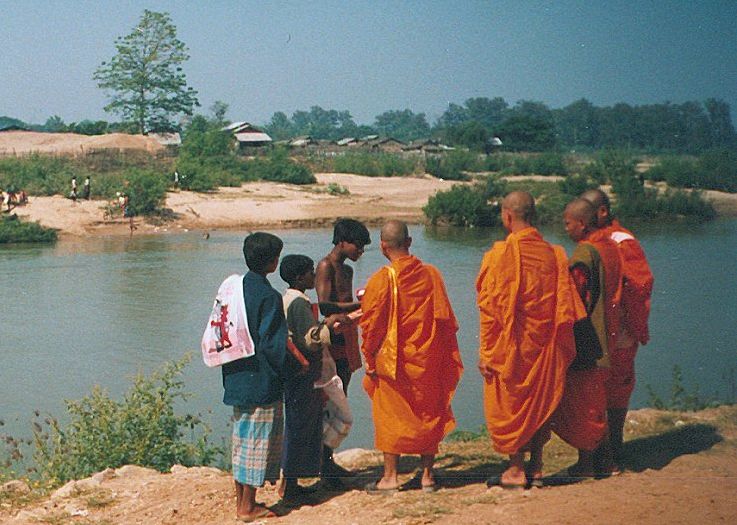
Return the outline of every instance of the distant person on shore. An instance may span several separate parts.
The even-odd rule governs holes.
[[[321,470],[323,438],[323,390],[318,388],[324,366],[331,369],[330,378],[335,375],[335,362],[322,362],[324,357],[332,361],[329,355],[323,357],[322,344],[330,342],[336,322],[346,326],[349,321],[345,314],[333,314],[318,323],[309,299],[304,292],[315,287],[315,272],[313,259],[303,255],[287,255],[282,259],[279,270],[280,276],[289,286],[283,297],[284,308],[290,339],[309,365],[303,370],[295,357],[287,353],[287,376],[285,382],[285,437],[281,464],[284,480],[281,493],[283,501],[289,506],[317,503],[310,496],[312,491],[299,486],[298,478],[319,477]]]
[[[353,288],[353,268],[345,263],[346,259],[356,262],[363,255],[365,246],[371,243],[370,235],[365,225],[354,219],[345,218],[335,221],[333,235],[333,249],[318,264],[316,271],[316,289],[320,311],[324,317],[336,313],[348,313],[359,309],[361,304],[354,299]],[[343,387],[346,394],[352,373],[362,367],[358,339],[357,328],[353,326],[341,331],[331,345],[331,352],[337,368],[337,373],[343,383]],[[323,469],[323,481],[334,488],[342,488],[340,478],[351,476],[351,473],[334,462],[332,449],[324,446]]]
[[[91,181],[89,176],[87,176],[83,184],[83,197],[86,201],[90,199],[90,192],[91,190],[90,185]]]
[[[587,318],[576,324],[577,361],[568,370],[565,392],[554,421],[554,431],[567,443],[579,450],[579,461],[568,469],[569,475],[574,478],[613,474],[615,470],[612,460],[607,421],[607,398],[605,384],[609,376],[610,354],[616,343],[619,323],[619,307],[622,279],[620,258],[616,244],[610,238],[606,231],[597,227],[596,211],[589,201],[579,198],[568,204],[564,212],[565,229],[571,239],[578,243],[569,261],[569,269],[580,296],[586,308]],[[580,359],[587,354],[591,359]]]
[[[550,439],[550,420],[563,395],[567,371],[576,354],[573,326],[575,321],[587,316],[569,272],[567,256],[563,248],[546,242],[532,223],[535,215],[534,199],[528,192],[515,191],[507,195],[502,202],[501,212],[502,224],[509,234],[504,241],[496,242],[484,256],[476,283],[478,307],[480,311],[479,368],[484,380],[484,408],[489,434],[496,452],[510,456],[509,466],[500,476],[489,480],[487,484],[510,488],[521,488],[542,485],[542,456],[544,444]],[[525,452],[530,452],[530,461],[525,469]]]
[[[630,398],[635,386],[635,359],[639,343],[645,345],[649,340],[648,321],[654,278],[642,248],[632,232],[624,228],[612,215],[608,196],[601,189],[592,189],[583,193],[580,197],[590,202],[596,210],[597,226],[603,229],[616,244],[621,255],[623,282],[619,333],[614,347],[610,352],[610,376],[606,384],[608,408],[608,421],[611,444],[615,463],[620,463],[622,459],[623,433]]]
[[[77,189],[77,183],[76,176],[73,176],[71,182],[71,192],[70,190],[69,198],[75,202],[76,202],[78,196]]]
[[[360,320],[363,340],[362,350],[366,363],[364,387],[372,401],[372,411],[375,430],[375,446],[384,453],[384,472],[381,479],[365,486],[368,493],[389,493],[398,491],[398,462],[401,454],[417,454],[421,456],[421,488],[428,493],[439,487],[432,470],[439,443],[456,425],[451,406],[451,401],[463,370],[456,334],[458,327],[440,272],[434,267],[424,263],[409,252],[412,241],[406,224],[400,221],[389,221],[382,227],[380,248],[390,263],[371,275],[362,300],[363,315]]]
[[[244,239],[243,252],[248,270],[243,279],[243,289],[248,329],[253,340],[255,355],[222,365],[224,393],[223,402],[234,409],[234,422],[232,438],[232,465],[235,484],[237,518],[242,521],[251,521],[264,517],[274,516],[273,512],[255,500],[257,489],[267,481],[276,482],[279,476],[283,434],[283,398],[287,329],[281,295],[269,285],[266,276],[276,270],[283,245],[281,239],[269,233],[255,232]]]

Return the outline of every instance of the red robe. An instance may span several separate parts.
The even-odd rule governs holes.
[[[440,274],[433,266],[424,264],[416,257],[409,255],[392,262],[390,266],[381,268],[368,281],[362,301],[363,316],[360,321],[363,339],[362,348],[367,370],[376,370],[376,378],[364,377],[364,387],[372,401],[376,448],[384,452],[398,454],[436,454],[439,442],[456,426],[451,406],[451,401],[463,369],[456,337],[458,326]]]
[[[554,421],[553,428],[562,439],[575,448],[590,451],[596,449],[607,433],[607,397],[605,384],[609,375],[610,354],[616,343],[618,330],[622,275],[620,257],[617,247],[604,230],[596,230],[578,245],[570,261],[574,278],[600,342],[604,355],[599,361],[599,366],[592,370],[570,370],[567,377],[565,392]],[[593,247],[593,254],[586,245]]]
[[[480,313],[480,364],[490,366],[495,372],[491,378],[484,378],[484,407],[488,430],[496,452],[513,454],[523,450],[532,437],[548,420],[556,409],[563,394],[567,370],[575,355],[573,323],[586,315],[567,268],[567,258],[563,249],[546,242],[535,228],[531,227],[509,235],[505,241],[498,242],[485,254],[476,283]]]

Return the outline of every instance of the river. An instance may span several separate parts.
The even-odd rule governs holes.
[[[28,437],[33,410],[63,415],[65,399],[80,399],[97,383],[117,397],[129,387],[131,376],[138,371],[149,372],[191,350],[195,357],[184,373],[186,389],[194,395],[181,410],[200,414],[212,424],[216,441],[227,437],[229,412],[222,404],[220,369],[206,369],[199,356],[199,341],[217,286],[226,275],[243,272],[242,232],[216,232],[207,240],[196,233],[152,236],[65,239],[52,246],[5,246],[0,249],[0,287],[5,297],[0,318],[0,420],[6,422],[0,433]],[[686,390],[708,397],[735,401],[735,370],[737,366],[737,286],[735,259],[737,252],[737,220],[722,220],[706,224],[652,224],[635,227],[656,277],[651,318],[651,342],[639,351],[637,362],[638,383],[631,403],[635,408],[649,404],[648,384],[661,398],[669,399],[674,365],[682,368]],[[483,423],[480,376],[477,371],[478,314],[475,305],[474,280],[484,251],[503,234],[500,230],[429,229],[412,226],[413,253],[441,268],[460,326],[459,340],[466,369],[453,404],[461,429],[477,430]],[[331,231],[324,229],[274,231],[286,242],[283,254],[303,253],[318,261],[331,247]],[[360,387],[360,373],[351,384],[349,394],[356,421],[343,448],[371,446],[373,433],[368,400]],[[355,265],[355,287],[363,286],[369,275],[385,262],[378,248],[378,230],[371,229],[373,243]],[[562,231],[545,229],[546,239],[572,247]],[[286,285],[274,274],[270,281],[281,293]]]

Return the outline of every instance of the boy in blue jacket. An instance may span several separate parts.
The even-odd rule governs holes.
[[[287,330],[281,296],[269,283],[266,276],[276,270],[283,244],[279,238],[269,233],[255,232],[244,239],[243,252],[248,270],[243,279],[244,297],[248,328],[254,343],[255,355],[222,365],[224,404],[233,406],[234,420],[232,439],[232,464],[236,493],[237,516],[239,520],[248,522],[276,515],[262,504],[257,504],[255,498],[257,489],[263,486],[265,481],[277,482],[279,474],[283,434],[283,400]]]

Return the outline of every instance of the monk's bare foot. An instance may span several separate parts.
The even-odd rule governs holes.
[[[501,478],[501,485],[506,486],[520,486],[524,487],[527,483],[527,478],[524,470],[519,468],[520,467],[512,466],[502,473]]]
[[[376,484],[377,490],[391,490],[398,489],[399,483],[398,485],[398,480],[394,479],[394,480],[382,478]]]
[[[252,510],[248,513],[243,515],[239,514],[236,517],[237,520],[241,522],[249,523],[262,518],[267,518],[276,517],[276,513],[275,513],[266,507],[262,505],[255,505]]]
[[[540,462],[536,463],[531,461],[526,468],[526,476],[528,484],[532,487],[543,487],[543,480],[542,463]]]

